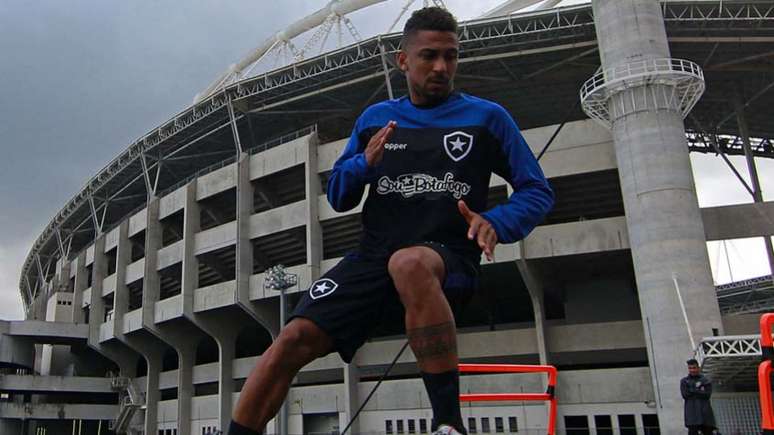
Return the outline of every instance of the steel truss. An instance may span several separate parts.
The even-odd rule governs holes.
[[[725,384],[754,385],[756,380],[757,368],[761,355],[760,337],[756,335],[747,335],[743,336],[728,336],[704,338],[695,351],[695,357],[699,362],[705,374],[709,375],[716,383]]]
[[[741,136],[711,134],[689,130],[686,133],[689,150],[693,152],[697,152],[707,154],[718,154],[717,150],[712,145],[712,140],[717,145],[720,151],[728,155],[737,155],[744,156],[743,142]],[[753,153],[755,157],[774,158],[774,144],[771,138],[750,138],[751,146]]]
[[[227,108],[230,100],[237,107],[245,101],[251,106],[266,109],[308,96],[383,75],[382,55],[399,51],[400,34],[390,34],[374,37],[328,53],[238,82],[191,106],[131,144],[92,178],[54,217],[35,241],[23,265],[19,284],[24,302],[29,305],[41,286],[37,283],[47,277],[34,267],[39,254],[53,264],[62,256],[56,237],[57,231],[67,229],[73,234],[80,233],[93,219],[97,230],[107,231],[111,223],[94,219],[99,207],[105,215],[108,204],[91,204],[92,198],[105,198],[112,203],[131,185],[145,176],[142,166],[143,156],[157,155],[157,161],[145,169],[150,170],[163,160],[172,157],[184,148],[217,130],[232,125]],[[558,43],[552,36],[565,38],[574,36],[588,42],[594,39],[593,15],[590,5],[581,5],[465,22],[460,24],[461,63],[474,62],[528,54],[550,49]],[[774,19],[774,5],[766,2],[676,1],[663,2],[667,27],[674,23],[735,22],[768,22]],[[133,210],[140,210],[145,205],[142,200]],[[73,251],[83,248],[75,245]]]

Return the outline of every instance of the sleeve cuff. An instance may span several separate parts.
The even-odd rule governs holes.
[[[375,178],[377,171],[375,167],[370,167],[367,162],[364,153],[360,153],[354,156],[354,168],[356,173],[362,180],[369,181]]]
[[[505,234],[504,228],[497,221],[497,220],[492,218],[489,214],[489,212],[481,213],[481,216],[490,223],[495,231],[496,235],[497,235],[498,243],[511,243],[508,239]]]

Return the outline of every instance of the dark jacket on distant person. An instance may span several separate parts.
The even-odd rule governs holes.
[[[690,375],[683,378],[680,384],[682,396],[684,400],[684,416],[685,426],[707,426],[716,427],[713,411],[711,407],[710,400],[712,392],[712,385],[710,380],[703,375],[691,376]]]

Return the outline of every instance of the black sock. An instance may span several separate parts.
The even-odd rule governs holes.
[[[439,425],[444,424],[453,426],[456,430],[464,435],[468,435],[462,421],[459,398],[459,373],[457,369],[437,374],[421,372],[421,374],[432,406],[433,412],[432,431],[436,430]]]
[[[232,419],[229,426],[228,435],[262,435],[262,432],[253,430],[242,425],[236,422]]]

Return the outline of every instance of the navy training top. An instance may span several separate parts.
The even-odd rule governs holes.
[[[359,204],[367,184],[371,186],[362,213],[363,232],[360,245],[361,254],[388,255],[401,247],[414,243],[431,241],[440,243],[478,263],[481,251],[476,242],[467,239],[468,225],[458,210],[457,201],[462,198],[471,210],[481,214],[494,227],[499,243],[510,243],[523,239],[544,217],[553,205],[554,196],[541,169],[513,119],[504,108],[493,102],[461,93],[452,93],[444,103],[428,108],[413,105],[407,96],[378,103],[367,108],[358,119],[343,153],[334,165],[327,187],[327,197],[334,210],[341,212],[350,210]],[[382,161],[374,167],[368,167],[364,151],[371,137],[391,120],[397,121],[397,127],[386,144]],[[509,182],[514,189],[508,201],[485,212],[491,173],[495,173]]]

